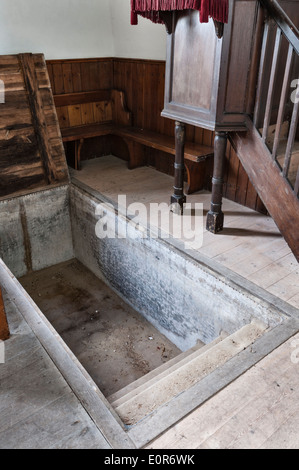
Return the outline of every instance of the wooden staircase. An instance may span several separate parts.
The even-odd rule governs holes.
[[[161,406],[171,401],[171,399],[182,393],[193,386],[217,368],[224,364],[243,350],[249,347],[265,332],[267,328],[265,324],[254,319],[250,324],[246,325],[236,332],[228,336],[226,333],[222,333],[215,341],[207,345],[200,344],[186,352],[181,354],[167,363],[116,393],[109,397],[108,400],[126,425],[134,425],[148,415]]]
[[[253,125],[252,121],[248,120],[248,131],[246,134],[242,133],[231,133],[230,139],[243,166],[260,197],[298,261],[299,263],[299,201],[289,182],[283,175],[277,163],[273,160],[270,152],[257,130]]]
[[[299,150],[299,134],[298,129],[299,107],[299,32],[290,19],[275,0],[261,0],[264,10],[264,25],[262,29],[260,64],[257,81],[255,106],[253,114],[247,118],[247,124],[248,132],[233,132],[228,136],[240,160],[252,183],[299,263]]]

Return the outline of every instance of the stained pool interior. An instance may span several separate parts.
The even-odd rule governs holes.
[[[110,288],[93,274],[76,259],[68,261],[46,269],[28,274],[19,280],[38,306],[89,373],[102,392],[107,397],[151,371],[179,354],[180,350],[153,326],[122,299]]]

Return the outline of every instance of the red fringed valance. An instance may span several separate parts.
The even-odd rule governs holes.
[[[134,25],[138,24],[138,15],[142,16],[149,19],[155,23],[164,23],[164,22],[159,13],[162,12],[177,10],[184,10],[188,9],[197,10],[200,12],[200,22],[208,22],[210,17],[221,23],[228,23],[228,6],[229,0],[131,0],[131,24]]]

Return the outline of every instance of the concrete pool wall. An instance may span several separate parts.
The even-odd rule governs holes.
[[[107,200],[99,193],[89,192],[73,184],[9,199],[0,202],[0,256],[17,278],[31,271],[36,271],[71,259],[76,258],[97,276],[104,281],[175,344],[180,350],[187,350],[195,345],[198,340],[208,343],[214,340],[223,330],[230,334],[256,318],[271,326],[279,324],[285,315],[276,306],[253,294],[176,247],[167,241],[151,237],[150,229],[146,228],[148,234],[139,233],[129,219],[120,215],[107,204]],[[118,238],[97,238],[95,228],[99,218],[95,213],[98,206],[104,207],[107,226],[114,226],[117,217]]]

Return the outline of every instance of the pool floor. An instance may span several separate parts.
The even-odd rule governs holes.
[[[77,260],[73,259],[58,265],[36,272],[31,273],[19,279],[23,286],[93,379],[103,393],[107,397],[178,355],[181,351],[153,326]]]

